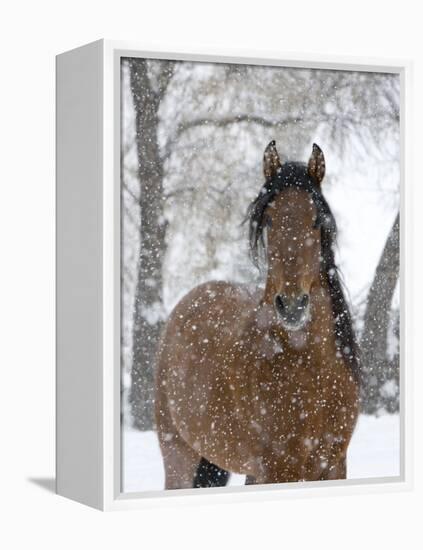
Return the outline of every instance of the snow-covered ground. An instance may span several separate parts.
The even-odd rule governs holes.
[[[399,415],[384,415],[379,418],[361,415],[349,448],[348,459],[348,478],[355,479],[382,477],[392,477],[400,475],[400,424]],[[161,490],[164,486],[164,475],[160,450],[155,432],[141,432],[126,428],[123,432],[123,492],[134,492],[156,490]],[[232,474],[229,485],[242,485],[245,477]]]

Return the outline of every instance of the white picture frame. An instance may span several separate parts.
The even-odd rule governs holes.
[[[412,190],[410,152],[410,93],[411,65],[409,61],[334,57],[287,53],[224,52],[210,51],[183,52],[153,51],[136,43],[101,40],[57,56],[57,378],[57,493],[87,505],[103,510],[116,510],[186,503],[235,501],[319,496],[405,490],[412,487],[412,364],[410,336],[412,281],[412,268],[410,251]],[[308,482],[304,483],[136,493],[121,493],[120,314],[120,61],[122,57],[137,57],[184,60],[397,73],[401,80],[401,362],[401,475],[395,478]]]

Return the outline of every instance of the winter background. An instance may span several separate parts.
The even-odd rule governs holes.
[[[121,161],[122,213],[122,491],[163,490],[164,480],[160,451],[154,429],[153,404],[154,352],[160,330],[173,307],[192,287],[210,279],[263,284],[263,279],[248,257],[246,226],[242,224],[249,203],[255,198],[262,184],[262,154],[267,143],[275,138],[281,159],[307,161],[314,141],[325,151],[326,173],[322,188],[338,223],[337,261],[345,283],[360,344],[363,370],[362,412],[348,452],[348,479],[398,476],[400,472],[399,369],[399,213],[400,162],[399,141],[399,76],[387,74],[137,59],[122,60],[122,140]],[[229,484],[243,484],[242,476],[233,475]]]

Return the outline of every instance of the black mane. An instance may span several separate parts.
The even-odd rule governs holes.
[[[343,292],[343,287],[335,261],[333,248],[336,241],[337,229],[335,220],[328,204],[319,187],[308,173],[307,167],[304,163],[290,162],[282,165],[275,176],[264,184],[255,200],[249,205],[248,212],[250,249],[254,263],[258,265],[261,252],[265,252],[264,230],[268,222],[268,218],[265,214],[267,206],[274,200],[275,196],[288,188],[296,188],[309,193],[317,209],[317,223],[321,230],[321,277],[326,280],[329,288],[335,325],[336,341],[337,348],[349,365],[353,376],[356,381],[360,380],[358,347],[352,324],[351,314]]]

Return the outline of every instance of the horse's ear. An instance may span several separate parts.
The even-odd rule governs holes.
[[[313,144],[312,153],[308,163],[308,174],[315,180],[317,184],[321,183],[325,174],[325,160],[323,152],[317,144]]]
[[[276,147],[276,143],[273,139],[267,146],[264,152],[263,165],[264,174],[266,181],[270,181],[277,173],[281,169],[281,164],[278,153]]]

